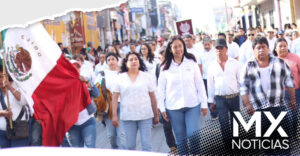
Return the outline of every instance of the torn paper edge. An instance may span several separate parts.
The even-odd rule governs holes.
[[[16,24],[8,25],[0,27],[0,32],[6,29],[11,28],[25,28],[30,25],[35,23],[40,22],[44,20],[53,20],[57,17],[61,17],[66,15],[71,12],[77,11],[86,12],[100,11],[111,8],[118,6],[119,6],[123,3],[125,3],[129,0],[119,0],[117,3],[104,6],[100,8],[86,9],[78,8],[74,8],[68,9],[62,13],[58,13],[54,15],[49,16],[45,16],[25,23],[26,24]]]

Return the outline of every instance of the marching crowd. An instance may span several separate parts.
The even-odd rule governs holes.
[[[139,131],[143,151],[152,151],[151,131],[152,125],[162,122],[167,143],[172,151],[176,151],[180,154],[185,154],[187,149],[200,148],[199,142],[188,146],[187,139],[200,129],[200,119],[210,113],[212,120],[219,120],[223,139],[226,149],[231,149],[232,126],[233,111],[240,111],[240,98],[249,115],[253,115],[254,111],[269,111],[273,114],[278,114],[278,111],[289,110],[289,118],[285,118],[285,123],[292,123],[291,136],[296,137],[300,99],[300,37],[297,29],[290,29],[288,27],[284,30],[269,29],[264,32],[261,28],[250,28],[246,31],[242,28],[235,32],[229,31],[225,33],[219,33],[216,38],[206,34],[175,36],[170,37],[168,41],[161,37],[149,40],[140,40],[136,43],[125,40],[123,44],[115,42],[104,49],[100,47],[96,49],[89,42],[87,48],[83,48],[79,54],[71,55],[59,44],[66,57],[80,73],[79,79],[87,84],[93,104],[79,113],[78,120],[75,124],[67,133],[61,147],[96,147],[96,119],[100,119],[105,126],[112,149],[124,149],[135,150],[137,132]],[[35,145],[41,145],[41,128],[39,121],[31,118],[32,114],[30,110],[26,109],[26,101],[13,81],[8,77],[4,80],[3,70],[1,66],[0,84],[1,90],[0,123],[0,148]],[[8,139],[6,132],[9,117],[15,121],[22,110],[26,110],[21,120],[29,120],[30,133],[28,137],[20,139]],[[11,104],[11,111],[6,110],[6,93]],[[263,127],[263,131],[266,131],[268,127]],[[268,120],[264,117],[262,121]]]

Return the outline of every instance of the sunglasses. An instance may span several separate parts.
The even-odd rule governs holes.
[[[255,36],[255,34],[248,34],[248,36]]]

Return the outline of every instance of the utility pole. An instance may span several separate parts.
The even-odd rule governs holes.
[[[291,14],[291,19],[292,17],[291,21],[292,19],[292,23],[295,23],[295,8],[294,3],[295,5],[294,0],[290,0]]]
[[[282,30],[282,24],[281,13],[280,0],[276,0],[278,13],[278,18],[279,22],[278,20],[279,24],[279,29]]]
[[[225,6],[226,19],[227,27],[229,26],[229,20],[228,9],[227,5],[226,0],[224,0]]]

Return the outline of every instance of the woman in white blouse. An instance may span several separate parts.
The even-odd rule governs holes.
[[[158,103],[159,108],[165,120],[170,121],[174,131],[179,154],[193,153],[192,149],[193,150],[200,149],[199,142],[188,146],[187,141],[193,134],[195,132],[200,129],[200,112],[202,112],[204,117],[207,113],[207,98],[205,89],[198,65],[197,65],[195,57],[187,52],[185,44],[183,40],[178,36],[173,36],[168,43],[165,55],[165,59],[162,64],[162,70],[159,76],[158,83],[158,92],[159,96]],[[191,150],[188,150],[190,146]]]
[[[112,149],[122,149],[124,148],[125,136],[123,129],[121,125],[119,127],[115,127],[112,125],[112,121],[111,114],[107,113],[104,117],[106,125],[106,128],[107,136],[110,142]],[[115,85],[117,77],[119,73],[118,60],[119,58],[117,54],[113,52],[109,52],[106,56],[106,62],[109,68],[109,69],[104,70],[104,75],[106,88],[110,91],[112,91],[114,85]],[[97,78],[97,82],[101,82],[102,81],[102,77],[100,77],[100,73],[99,76]],[[118,118],[120,115],[120,109],[118,106],[117,111]],[[108,112],[111,112],[109,109]],[[108,99],[111,100],[113,99]],[[118,102],[119,104],[119,99]]]
[[[154,124],[157,124],[159,122],[159,118],[157,109],[157,105],[154,90],[154,82],[150,75],[143,71],[147,71],[145,65],[140,57],[138,53],[133,52],[129,52],[123,60],[121,68],[121,72],[118,77],[115,86],[113,90],[113,98],[112,102],[113,108],[113,114],[112,121],[114,126],[119,126],[119,119],[117,113],[118,99],[120,95],[120,118],[125,133],[126,141],[126,148],[130,150],[136,150],[136,138],[137,132],[139,129],[140,133],[142,146],[143,151],[152,151],[151,136],[152,120],[154,116]]]
[[[29,146],[29,139],[28,137],[24,139],[14,139],[10,140],[6,138],[6,127],[8,123],[7,122],[5,118],[10,118],[14,121],[16,120],[20,113],[23,108],[25,112],[21,118],[21,120],[26,120],[28,121],[30,115],[28,110],[26,107],[27,102],[24,96],[23,97],[17,86],[12,80],[12,79],[4,81],[4,76],[2,72],[2,66],[0,66],[1,71],[0,74],[0,102],[1,100],[0,109],[0,148],[17,147]],[[11,110],[7,110],[7,94],[9,99],[11,108],[9,109]],[[7,91],[6,93],[5,87],[7,87]]]
[[[147,68],[147,71],[150,73],[154,73],[153,70],[154,72],[155,68],[156,65],[154,61],[154,55],[149,45],[145,43],[143,44],[142,45],[140,49],[140,53],[142,56],[144,62]]]

